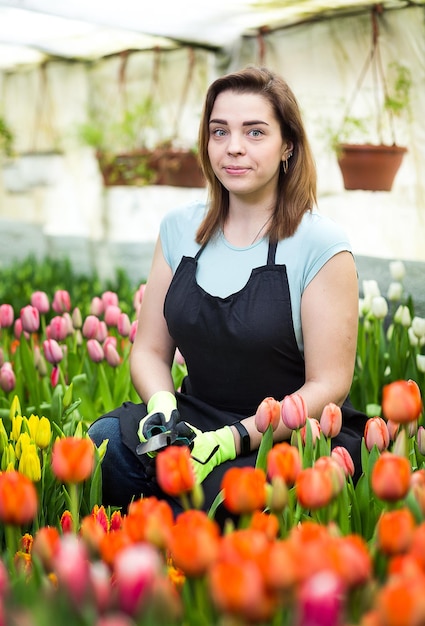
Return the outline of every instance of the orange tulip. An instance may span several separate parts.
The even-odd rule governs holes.
[[[390,436],[387,424],[382,418],[376,416],[367,420],[364,432],[364,438],[367,449],[371,451],[375,444],[380,452],[382,452],[388,448],[390,440]]]
[[[170,529],[169,544],[169,553],[173,564],[188,576],[197,577],[205,574],[217,558],[220,539],[220,530],[218,524],[207,516],[205,512],[192,509],[184,512],[179,515],[174,526]]]
[[[271,397],[266,397],[260,404],[257,409],[255,416],[255,424],[258,431],[262,433],[266,432],[267,428],[271,425],[274,432],[276,430],[279,424],[281,415],[281,407],[280,402]]]
[[[261,469],[252,467],[232,467],[224,474],[221,485],[224,496],[224,506],[231,512],[237,514],[251,513],[259,509],[263,509],[266,503],[266,478],[265,474]]]
[[[376,462],[372,470],[371,477],[371,483],[372,489],[376,496],[382,500],[389,502],[394,502],[405,497],[409,491],[411,472],[411,467],[407,458],[396,455],[390,452],[383,452]]]
[[[338,575],[343,581],[347,589],[351,589],[358,588],[370,581],[373,575],[373,563],[369,548],[365,540],[359,535],[352,534],[350,535],[330,538],[326,548],[328,552],[330,566]]]
[[[35,535],[32,550],[33,555],[39,558],[44,567],[47,572],[51,571],[53,567],[53,560],[58,548],[60,537],[59,530],[55,527],[46,526],[39,529]]]
[[[296,480],[295,484],[297,499],[303,508],[311,510],[315,510],[328,505],[333,500],[334,488],[330,474],[319,467],[309,467],[301,471]]]
[[[342,412],[340,407],[334,403],[330,403],[325,406],[323,410],[319,421],[320,421],[321,432],[327,437],[331,438],[335,437],[340,433],[342,425]]]
[[[301,460],[299,451],[297,447],[291,445],[287,442],[283,442],[275,445],[268,454],[267,459],[267,476],[272,479],[277,476],[282,478],[289,488],[293,486],[298,475],[301,470]]]
[[[422,411],[422,401],[419,387],[415,381],[411,380],[399,380],[384,386],[382,393],[382,407],[383,413],[386,419],[398,423],[406,423],[414,421],[418,419]]]
[[[15,470],[0,473],[0,520],[5,524],[18,525],[18,526],[26,524],[32,521],[36,517],[38,506],[38,502],[36,489],[34,485],[27,477]]]
[[[276,515],[267,513],[260,511],[254,511],[250,523],[249,528],[263,532],[268,539],[271,540],[275,539],[277,537],[279,530],[279,523],[278,519]]]
[[[128,508],[128,514],[122,519],[122,527],[134,542],[139,541],[146,541],[162,549],[166,547],[168,541],[171,528],[174,522],[173,512],[169,504],[164,500],[160,500],[153,496],[132,501]]]
[[[191,462],[190,452],[188,447],[182,446],[170,446],[159,452],[156,458],[156,475],[158,483],[162,490],[169,495],[176,496],[191,491],[195,485],[195,476]]]
[[[409,548],[412,542],[415,525],[415,521],[413,515],[409,509],[405,508],[396,510],[383,512],[378,521],[377,526],[377,543],[379,550],[388,556],[392,556],[398,554],[406,552]]]
[[[212,566],[209,575],[209,586],[212,598],[215,605],[221,613],[243,618],[241,623],[270,620],[276,607],[272,595],[267,593],[260,571],[255,562],[235,561],[233,562],[219,562]]]
[[[301,429],[302,442],[305,447],[307,440],[307,423],[309,426],[311,431],[312,437],[312,441],[313,447],[316,443],[316,442],[320,437],[321,433],[321,429],[319,420],[312,418],[307,418],[306,423]]]
[[[423,522],[417,526],[414,531],[412,540],[409,553],[420,561],[421,564],[424,571],[425,571],[425,522]]]
[[[300,555],[298,551],[290,541],[279,540],[271,543],[265,555],[265,558],[260,561],[262,571],[267,588],[277,591],[284,591],[294,589],[301,577],[299,562]]]
[[[56,440],[53,447],[52,454],[52,470],[58,480],[67,483],[79,483],[84,481],[90,477],[94,468],[94,445],[90,438],[69,437]]]
[[[425,583],[425,577],[421,577],[417,579],[394,577],[387,582],[378,592],[376,602],[380,623],[386,626],[422,626],[425,622],[425,597],[424,593]]]
[[[108,566],[112,567],[116,557],[122,550],[133,543],[130,537],[122,530],[116,530],[104,534],[99,544],[99,551],[102,559]]]

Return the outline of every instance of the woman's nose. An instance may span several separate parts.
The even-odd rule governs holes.
[[[237,154],[241,154],[245,152],[245,150],[242,139],[239,135],[235,134],[231,134],[233,135],[229,135],[229,138],[227,148],[227,153],[233,155]]]

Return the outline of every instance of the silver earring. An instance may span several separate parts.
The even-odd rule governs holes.
[[[288,159],[284,159],[286,160],[282,161],[282,165],[284,173],[286,174],[288,169]]]

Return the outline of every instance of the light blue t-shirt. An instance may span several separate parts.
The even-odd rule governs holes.
[[[332,220],[315,212],[306,212],[294,236],[278,242],[275,263],[286,265],[291,301],[294,329],[299,349],[303,354],[303,341],[301,325],[301,298],[305,289],[317,273],[330,258],[341,251],[351,251],[351,245],[343,229]],[[221,231],[204,249],[198,261],[197,282],[207,292],[214,296],[226,297],[241,290],[247,282],[253,268],[267,264],[268,241],[266,237],[247,247],[241,248],[230,245]],[[197,202],[170,212],[163,218],[160,228],[160,237],[164,255],[174,274],[183,256],[194,257],[200,248],[195,239],[197,229],[206,212],[206,203]]]

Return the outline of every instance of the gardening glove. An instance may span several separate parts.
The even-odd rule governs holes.
[[[194,469],[197,484],[201,484],[214,468],[228,460],[232,460],[236,458],[236,451],[234,437],[229,425],[215,431],[211,431],[203,432],[192,427],[196,434],[191,447],[191,454],[192,466]]]
[[[180,419],[179,413],[177,409],[177,404],[176,397],[171,392],[165,391],[159,391],[151,397],[147,405],[148,414],[140,420],[138,430],[138,436],[141,443],[145,443],[150,438],[163,432],[174,430],[177,423]]]

